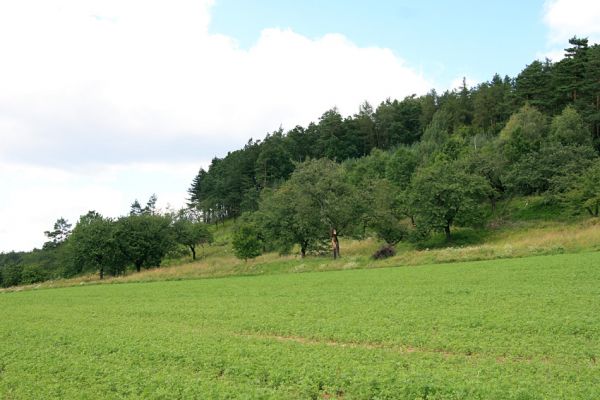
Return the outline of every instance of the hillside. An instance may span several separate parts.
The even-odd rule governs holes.
[[[372,259],[372,254],[382,245],[382,241],[371,238],[361,240],[341,238],[342,257],[334,261],[329,254],[311,255],[303,259],[295,252],[288,255],[282,255],[275,252],[266,253],[252,260],[244,261],[235,257],[231,239],[237,223],[231,221],[210,227],[214,239],[213,243],[198,249],[198,260],[192,261],[189,252],[175,253],[165,260],[162,267],[144,270],[139,273],[131,272],[123,276],[105,278],[100,280],[98,274],[89,274],[66,279],[53,280],[4,289],[0,291],[15,291],[91,284],[162,281],[246,275],[262,275],[319,271],[408,266],[469,261],[517,258],[536,255],[573,254],[600,251],[600,222],[597,218],[574,217],[545,203],[543,198],[532,197],[500,202],[498,206],[498,218],[491,221],[486,229],[458,229],[452,243],[447,243],[442,234],[435,235],[425,242],[398,244],[396,256],[381,260]]]

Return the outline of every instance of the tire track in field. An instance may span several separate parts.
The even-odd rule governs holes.
[[[494,358],[497,363],[515,362],[516,363],[530,363],[537,361],[546,364],[552,363],[551,359],[545,357],[536,359],[529,357],[498,355],[471,352],[467,353],[463,352],[455,352],[438,349],[427,349],[410,346],[386,345],[386,344],[362,342],[348,342],[332,340],[323,340],[291,335],[264,334],[258,333],[233,333],[234,336],[249,339],[256,339],[271,340],[281,342],[289,342],[312,346],[323,345],[340,348],[375,350],[380,350],[403,354],[411,354],[415,353],[419,354],[440,355],[445,358],[460,357],[470,359],[490,359]]]

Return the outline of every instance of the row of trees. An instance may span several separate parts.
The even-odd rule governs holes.
[[[497,137],[514,114],[527,104],[536,109],[546,118],[558,115],[568,106],[578,114],[587,133],[586,137],[597,150],[600,146],[600,45],[588,46],[588,39],[572,38],[563,60],[556,63],[535,61],[529,65],[515,78],[495,76],[489,81],[469,89],[464,82],[461,88],[439,94],[434,91],[420,97],[410,96],[400,100],[386,100],[374,109],[368,102],[361,105],[357,114],[344,118],[335,108],[325,112],[317,122],[304,127],[298,126],[286,132],[281,129],[270,134],[262,141],[250,140],[244,148],[230,153],[225,157],[213,159],[207,171],[201,169],[190,186],[190,205],[201,212],[205,221],[218,223],[226,218],[236,218],[246,211],[256,211],[259,206],[260,193],[266,188],[275,188],[288,179],[298,163],[311,159],[325,158],[338,162],[368,156],[373,149],[392,150],[401,146],[411,146],[424,141],[430,142],[443,141],[451,137],[458,137],[478,144],[490,137]],[[534,160],[521,160],[523,164]],[[537,186],[530,191],[539,190]]]
[[[295,245],[303,257],[310,250],[320,250],[331,239],[335,257],[339,252],[337,235],[361,237],[374,233],[390,246],[404,239],[416,241],[426,238],[433,232],[442,232],[449,242],[453,226],[483,226],[487,216],[493,214],[497,200],[509,196],[542,194],[549,200],[597,217],[600,201],[600,161],[592,143],[592,139],[583,119],[573,106],[568,106],[551,120],[533,106],[525,105],[512,116],[498,135],[480,135],[465,137],[458,132],[450,135],[437,114],[419,142],[390,151],[373,150],[369,156],[338,163],[325,158],[308,160],[298,164],[288,179],[276,188],[262,190],[257,211],[245,212],[234,241],[234,247],[240,258],[251,258],[266,250],[289,252]]]
[[[44,244],[43,249],[27,253],[9,253],[0,255],[0,286],[7,286],[32,283],[54,278],[75,276],[86,273],[98,273],[101,279],[106,275],[116,276],[125,273],[129,268],[138,272],[145,268],[158,267],[167,254],[186,248],[195,260],[197,247],[212,242],[212,236],[204,223],[198,220],[197,216],[189,210],[182,210],[178,212],[159,213],[156,209],[156,196],[152,196],[144,208],[136,201],[132,204],[130,214],[117,219],[107,218],[92,210],[79,218],[73,229],[63,217],[57,220],[52,230],[44,233],[50,240]]]

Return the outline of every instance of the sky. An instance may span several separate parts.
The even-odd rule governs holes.
[[[419,1],[263,0],[245,1],[223,0],[23,0],[0,2],[0,251],[39,249],[46,239],[43,234],[61,216],[73,223],[90,209],[114,218],[126,214],[135,198],[143,203],[155,192],[160,208],[179,208],[185,204],[186,192],[199,168],[208,166],[212,158],[242,147],[250,138],[259,139],[280,127],[288,129],[309,123],[334,106],[344,115],[354,114],[365,99],[375,105],[386,99],[456,88],[464,76],[471,85],[490,79],[494,73],[514,76],[534,59],[559,59],[569,38],[576,35],[600,42],[600,2],[589,0]]]

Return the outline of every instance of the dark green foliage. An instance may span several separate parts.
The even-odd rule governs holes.
[[[388,99],[380,104],[375,113],[374,118],[376,129],[376,147],[381,148],[391,148],[401,144],[412,144],[419,140],[422,133],[421,119],[422,105],[420,100],[413,95],[405,98],[401,101]]]
[[[378,238],[384,241],[389,245],[393,245],[405,239],[408,235],[409,229],[397,198],[396,188],[386,180],[381,180],[373,181],[369,189],[370,195],[368,195],[369,203],[366,210],[368,225],[376,234]]]
[[[486,198],[490,189],[489,185],[482,177],[464,172],[464,167],[461,163],[439,160],[430,166],[419,169],[416,173],[411,184],[409,195],[409,206],[413,210],[415,223],[418,229],[425,232],[435,230],[444,232],[448,242],[451,238],[451,227],[455,224],[463,226],[481,225],[483,218],[481,200]]]
[[[102,280],[106,272],[111,275],[118,275],[124,272],[126,266],[127,260],[121,252],[121,247],[116,238],[116,223],[110,219],[105,218],[93,210],[82,216],[81,216],[69,240],[66,261],[69,268],[67,271],[67,276],[71,276],[86,272],[97,272]],[[142,215],[133,215],[125,218],[133,219],[144,218]]]
[[[417,154],[411,148],[405,147],[400,147],[391,154],[386,167],[385,176],[391,183],[402,189],[407,187],[414,172],[418,164]]]
[[[502,179],[506,184],[508,189],[513,193],[524,195],[540,194],[553,189],[561,191],[562,179],[566,177],[578,176],[592,161],[597,156],[591,146],[566,146],[550,142],[542,147],[539,151],[525,154],[517,161],[507,166]]]
[[[162,260],[166,254],[172,247],[174,243],[172,232],[170,228],[171,222],[170,218],[158,215],[133,215],[121,218],[117,221],[114,235],[119,251],[126,262],[133,265],[138,273],[142,268],[155,267],[160,266]]]
[[[526,67],[517,77],[515,81],[515,94],[521,103],[527,103],[546,112],[550,112],[553,108],[552,90],[553,70],[553,66],[548,59],[543,63],[536,60]]]
[[[576,209],[584,209],[590,216],[598,217],[600,208],[600,161],[595,159],[594,163],[579,176],[573,176],[570,182],[570,190],[566,191],[563,198],[572,205]]]
[[[255,164],[256,181],[262,188],[271,186],[276,183],[283,181],[288,178],[294,168],[290,154],[286,149],[282,129],[267,136],[260,147],[260,151]]]
[[[22,283],[22,276],[23,266],[17,262],[9,263],[2,266],[0,270],[1,280],[3,288],[4,287],[16,286]]]
[[[262,200],[257,218],[267,240],[283,252],[289,251],[295,244],[299,245],[303,257],[309,248],[328,238],[332,229],[336,229],[338,235],[347,234],[353,230],[353,226],[359,219],[360,200],[355,187],[346,181],[345,171],[341,165],[326,159],[306,161],[298,166],[288,181],[275,191],[271,193],[266,193]]]
[[[232,243],[235,255],[239,258],[245,260],[252,259],[262,254],[263,244],[259,236],[259,229],[253,224],[244,220],[234,231]]]

